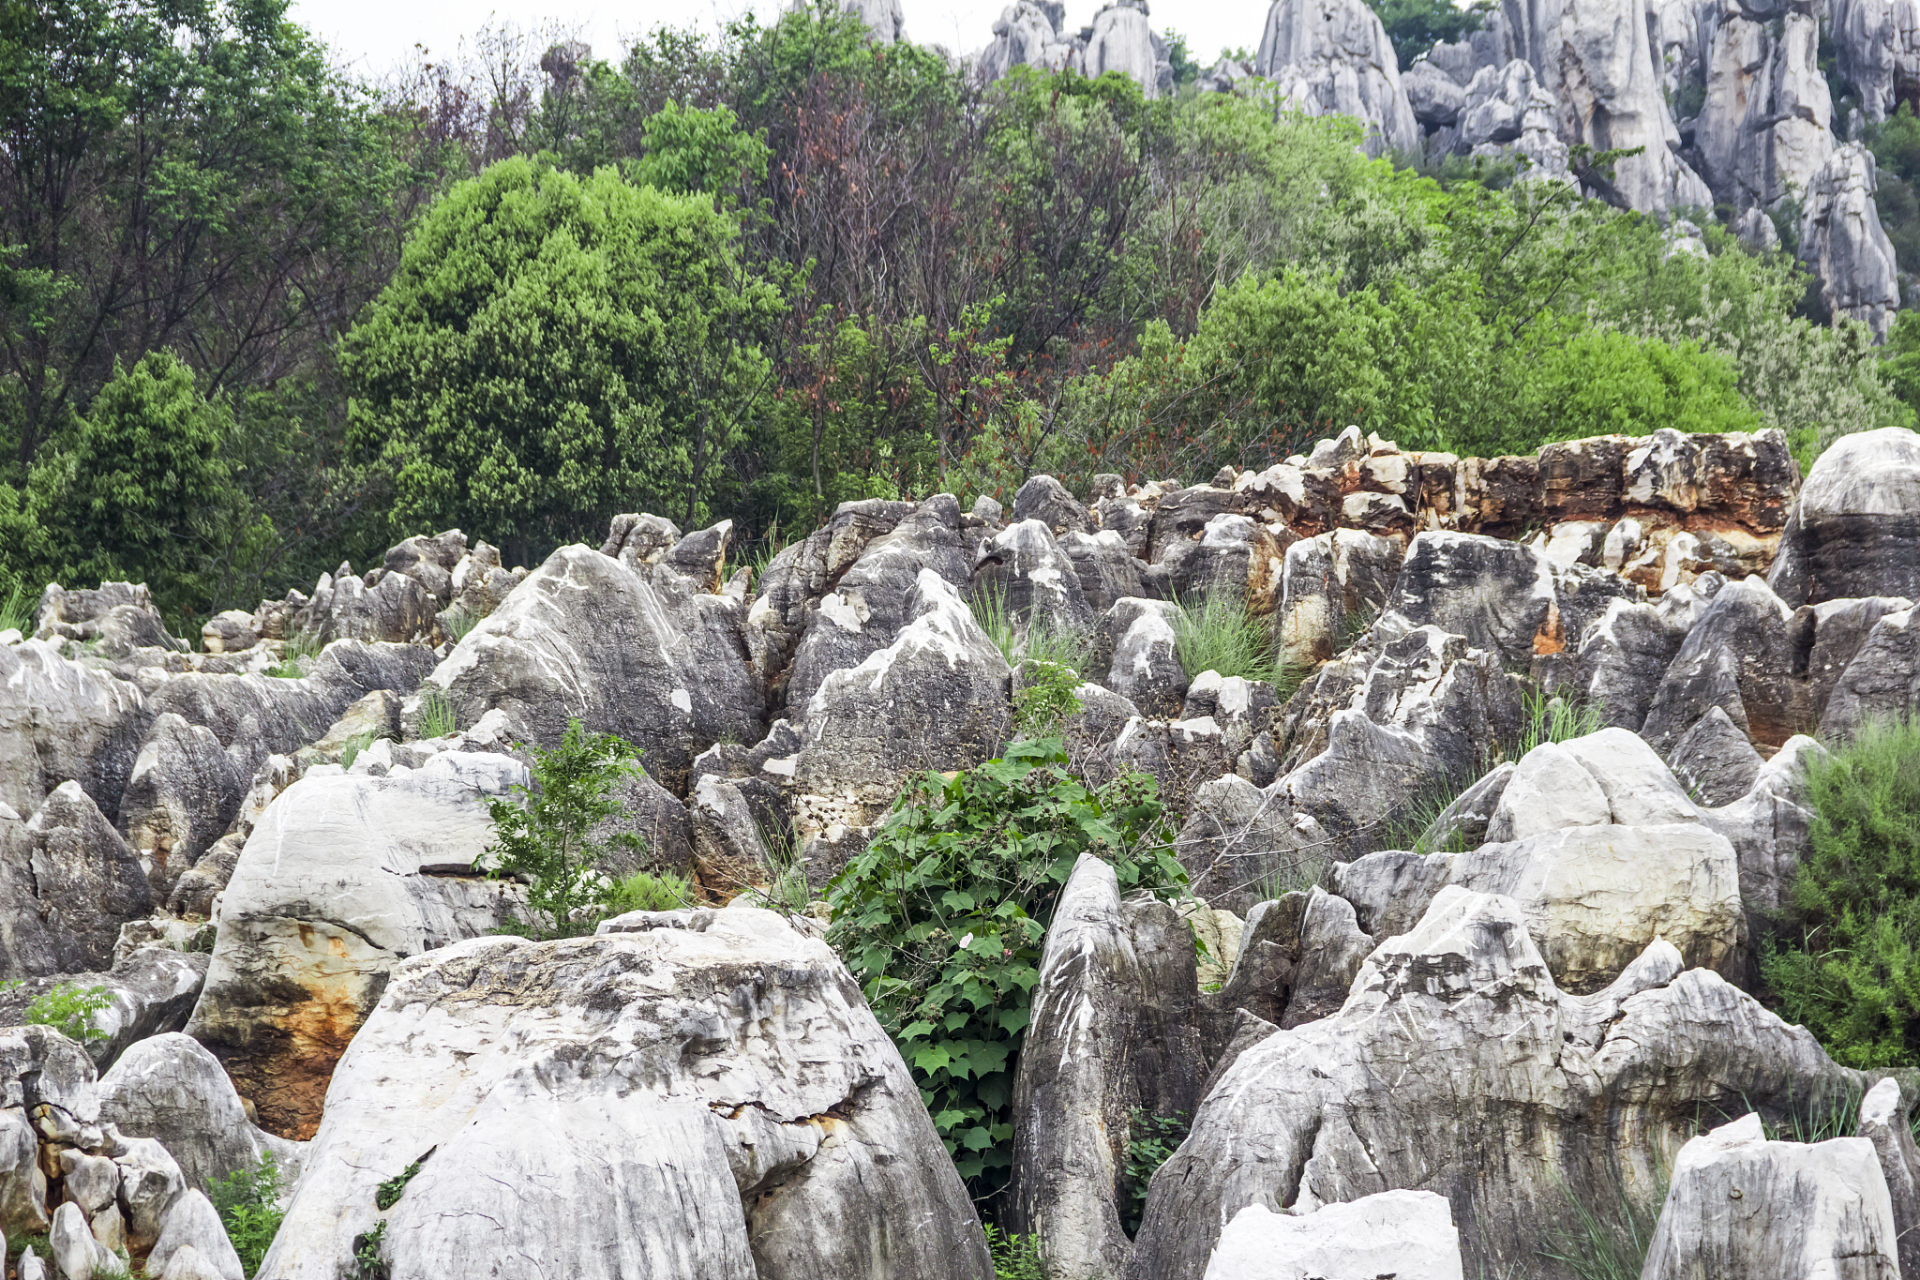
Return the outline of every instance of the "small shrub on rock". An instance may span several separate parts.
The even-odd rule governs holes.
[[[1812,1031],[1836,1061],[1852,1067],[1899,1067],[1920,1064],[1920,721],[1871,726],[1811,770],[1811,794],[1816,814],[1809,854],[1799,866],[1777,923],[1778,933],[1764,948],[1761,971],[1779,1012]]]
[[[617,848],[638,851],[640,839],[630,831],[595,839],[596,826],[622,811],[620,803],[609,794],[615,783],[640,769],[635,748],[615,735],[591,735],[574,719],[559,747],[550,750],[532,746],[534,787],[515,785],[510,796],[490,799],[488,805],[496,836],[482,857],[494,877],[518,876],[528,881],[529,920],[523,922],[531,936],[551,938],[589,934],[607,912],[608,885],[595,864]]]
[[[1093,851],[1113,864],[1123,890],[1183,885],[1185,874],[1159,837],[1162,809],[1152,777],[1132,773],[1094,790],[1070,774],[1059,738],[1013,742],[1003,757],[952,775],[924,774],[911,782],[869,848],[848,865],[827,889],[833,922],[828,938],[850,967],[915,1077],[939,1133],[977,1198],[985,1199],[1004,1186],[1010,1163],[1012,1083],[1046,931],[1058,898],[1081,852]]]
[[[256,1274],[278,1231],[284,1216],[281,1199],[284,1188],[284,1175],[271,1151],[263,1153],[257,1165],[237,1170],[226,1178],[209,1181],[208,1194],[247,1275],[251,1277]]]

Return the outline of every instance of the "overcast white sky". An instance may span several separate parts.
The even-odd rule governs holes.
[[[753,9],[765,19],[779,10],[774,0],[499,0],[292,0],[289,15],[327,42],[341,61],[376,79],[410,58],[413,44],[424,44],[439,58],[452,58],[457,43],[489,24],[512,23],[524,29],[536,29],[551,21],[580,30],[599,56],[617,61],[626,39],[662,25],[711,27]],[[1270,0],[1162,0],[1152,6],[1151,23],[1157,31],[1171,28],[1184,34],[1197,61],[1209,65],[1223,48],[1256,45]],[[908,37],[919,43],[939,43],[958,53],[985,46],[1006,0],[903,0]],[[1083,26],[1101,6],[1101,0],[1067,0],[1068,26]]]

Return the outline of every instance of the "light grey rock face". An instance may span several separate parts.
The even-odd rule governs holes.
[[[1451,76],[1430,61],[1421,59],[1402,72],[1402,82],[1415,118],[1421,125],[1430,129],[1456,125],[1465,107],[1466,101],[1462,86]]]
[[[144,740],[119,805],[123,830],[144,866],[155,900],[164,902],[179,879],[231,825],[252,774],[227,753],[211,729],[187,723],[178,713],[168,712],[157,717]]]
[[[1832,98],[1817,62],[1820,23],[1810,11],[1750,15],[1738,5],[1728,5],[1712,30],[1705,69],[1706,98],[1694,130],[1695,147],[1716,198],[1741,210],[1756,206],[1771,209],[1789,197],[1806,193],[1833,151]],[[1773,22],[1779,23],[1779,37],[1773,35]]]
[[[1204,1280],[1269,1280],[1273,1277],[1310,1276],[1338,1280],[1354,1277],[1405,1277],[1409,1280],[1463,1280],[1459,1240],[1446,1199],[1425,1191],[1389,1191],[1362,1197],[1352,1202],[1327,1205],[1304,1217],[1278,1213],[1262,1204],[1250,1204],[1235,1214],[1226,1226],[1208,1264]]]
[[[1096,615],[1104,613],[1119,599],[1146,596],[1145,565],[1133,556],[1120,534],[1113,530],[1103,529],[1093,533],[1069,532],[1057,537],[1057,546],[1072,565],[1089,608]]]
[[[1465,638],[1473,648],[1488,650],[1513,663],[1525,664],[1536,655],[1565,651],[1616,599],[1636,603],[1644,594],[1612,574],[1577,564],[1563,569],[1538,548],[1481,535],[1427,531],[1413,538],[1386,611],[1375,625],[1376,634],[1391,637],[1428,624]]]
[[[1178,714],[1190,683],[1176,653],[1178,640],[1175,625],[1179,607],[1172,602],[1126,597],[1115,602],[1099,622],[1096,652],[1110,655],[1103,675],[1098,661],[1094,662],[1096,678],[1109,689],[1132,702],[1144,715],[1169,717]]]
[[[1267,15],[1256,59],[1256,71],[1276,83],[1281,94],[1311,115],[1341,114],[1355,117],[1368,125],[1368,149],[1377,155],[1384,151],[1411,152],[1419,147],[1421,134],[1401,82],[1397,59],[1378,16],[1359,0],[1275,0]]]
[[[1542,85],[1531,63],[1515,58],[1498,67],[1481,67],[1464,89],[1457,125],[1452,135],[1441,134],[1454,151],[1488,157],[1511,154],[1525,157],[1531,163],[1521,176],[1527,179],[1566,179],[1570,150],[1558,136],[1559,104],[1553,93]]]
[[[1873,722],[1885,722],[1913,716],[1920,707],[1920,622],[1913,607],[1881,616],[1835,686],[1821,721],[1821,736],[1842,741],[1855,736]]]
[[[1793,673],[1797,686],[1797,714],[1804,723],[1817,723],[1825,716],[1833,691],[1871,637],[1874,628],[1883,617],[1910,608],[1913,602],[1903,597],[1873,596],[1829,601],[1797,609],[1788,627]]]
[[[105,1138],[99,1127],[99,1101],[93,1064],[79,1046],[50,1027],[35,1025],[0,1028],[0,1216],[0,1230],[13,1237],[47,1231],[46,1176],[37,1155],[42,1139],[74,1147],[99,1147]]]
[[[1376,854],[1336,869],[1335,884],[1358,907],[1363,926],[1379,938],[1411,930],[1444,885],[1510,897],[1519,908],[1556,982],[1564,989],[1589,992],[1611,981],[1659,937],[1678,947],[1690,965],[1730,971],[1738,960],[1742,932],[1740,858],[1731,841],[1708,824],[1658,758],[1631,733],[1613,728],[1588,737],[1537,747],[1517,764],[1487,829],[1489,842],[1470,852],[1414,858],[1398,852]]]
[[[1800,256],[1820,281],[1822,302],[1831,313],[1861,321],[1870,327],[1878,339],[1885,339],[1899,305],[1898,268],[1894,251],[1879,218],[1876,202],[1877,172],[1874,156],[1861,142],[1839,145],[1812,178],[1806,193],[1800,231]]]
[[[1795,606],[1845,598],[1884,596],[1920,599],[1920,434],[1898,427],[1842,436],[1818,457],[1801,488],[1768,581],[1782,599]]]
[[[832,671],[850,668],[893,642],[910,618],[907,608],[921,569],[930,569],[956,588],[966,586],[973,556],[962,547],[958,505],[949,495],[928,500],[888,532],[871,540],[829,593],[804,615],[802,632],[785,684],[785,715],[797,721],[820,685]]]
[[[16,978],[106,969],[110,964],[121,924],[150,914],[154,901],[138,860],[77,782],[69,781],[54,789],[29,822],[0,812],[0,887],[4,887],[4,915],[0,915],[0,976]]]
[[[1574,692],[1598,715],[1603,724],[1637,730],[1643,726],[1656,693],[1691,626],[1691,618],[1675,617],[1665,598],[1658,604],[1616,600],[1584,630],[1570,683]],[[1719,575],[1712,575],[1716,588]]]
[[[1037,3],[1032,0],[1018,0],[1004,9],[992,27],[993,39],[974,64],[974,74],[981,83],[990,83],[1002,77],[1015,66],[1029,65],[1054,71],[1063,69],[1075,56],[1076,51],[1072,42],[1064,38],[1059,28],[1064,5]]]
[[[39,641],[0,646],[0,803],[30,817],[48,793],[68,780],[76,780],[110,818],[118,818],[117,807],[153,712],[137,685],[61,657],[53,645]]]
[[[1582,998],[1558,991],[1515,903],[1450,887],[1441,893],[1413,933],[1384,941],[1362,967],[1345,1006],[1331,1017],[1270,1035],[1242,1052],[1214,1081],[1196,1113],[1191,1135],[1156,1176],[1126,1276],[1133,1280],[1199,1280],[1226,1224],[1249,1203],[1306,1211],[1388,1190],[1431,1190],[1453,1204],[1467,1275],[1514,1269],[1562,1280],[1572,1272],[1540,1260],[1538,1244],[1567,1212],[1568,1195],[1593,1203],[1625,1193],[1647,1204],[1668,1158],[1694,1126],[1695,1109],[1739,1093],[1770,1114],[1804,1113],[1810,1102],[1860,1087],[1859,1077],[1832,1064],[1805,1030],[1787,1026],[1714,973],[1686,971],[1673,947],[1658,941],[1608,989]],[[1619,1117],[1606,1143],[1582,1142],[1596,1113]],[[1486,1145],[1490,1131],[1504,1135],[1496,1153]]]
[[[1286,552],[1294,537],[1285,527],[1271,528],[1240,514],[1223,512],[1208,519],[1197,539],[1171,540],[1155,568],[1165,577],[1164,594],[1195,608],[1210,600],[1222,600],[1238,608],[1243,602],[1248,615],[1265,620],[1280,606]]]
[[[103,1035],[84,1046],[96,1065],[104,1069],[136,1042],[184,1027],[203,985],[210,958],[204,953],[187,953],[163,946],[139,946],[117,959],[110,971],[34,978],[0,996],[0,1026],[23,1022],[28,1004],[64,984],[83,988],[103,987],[110,1003],[92,1015],[92,1027]]]
[[[442,603],[419,578],[404,572],[376,571],[365,579],[352,573],[351,565],[343,562],[334,573],[320,576],[311,599],[291,614],[285,624],[289,632],[325,644],[341,639],[401,643],[427,639]]]
[[[1825,752],[1811,737],[1795,736],[1761,767],[1747,793],[1728,804],[1701,810],[1701,820],[1732,843],[1738,857],[1741,897],[1751,910],[1776,910],[1807,848],[1814,816],[1808,770]]]
[[[1538,29],[1542,54],[1527,58],[1538,70],[1557,65],[1557,79],[1549,73],[1547,87],[1559,98],[1562,140],[1600,150],[1645,147],[1641,154],[1621,159],[1616,166],[1611,192],[1625,207],[1661,215],[1677,207],[1705,207],[1713,201],[1707,185],[1675,152],[1679,140],[1650,44],[1645,0],[1568,0],[1546,6]]]
[[[1643,1272],[1644,1280],[1677,1280],[1704,1275],[1765,1275],[1792,1278],[1843,1275],[1868,1280],[1896,1280],[1900,1276],[1892,1203],[1872,1145],[1865,1137],[1838,1138],[1815,1144],[1767,1141],[1759,1114],[1750,1114],[1690,1140],[1680,1151]]]
[[[1138,83],[1150,99],[1172,92],[1172,69],[1162,46],[1149,28],[1146,5],[1138,0],[1122,0],[1104,7],[1095,15],[1084,46],[1077,55],[1080,71],[1091,79],[1110,71],[1119,72]]]
[[[1085,632],[1094,620],[1071,560],[1063,553],[1046,524],[1036,517],[1014,523],[983,546],[973,570],[970,594],[975,600],[993,600],[1015,624],[1027,629],[1042,627],[1063,631]]]
[[[248,841],[221,902],[212,965],[188,1031],[214,1051],[272,1131],[303,1138],[311,1134],[333,1065],[377,999],[393,966],[406,957],[500,927],[522,902],[517,885],[478,877],[471,868],[493,837],[484,800],[526,780],[525,766],[506,756],[451,752],[437,755],[418,770],[397,769],[383,777],[310,774],[284,792],[267,811]]]
[[[1043,474],[1031,477],[1021,487],[1015,497],[1010,522],[1017,523],[1030,519],[1039,519],[1056,538],[1070,532],[1091,532],[1094,526],[1087,508],[1055,477]]]
[[[1830,30],[1840,75],[1856,89],[1864,116],[1869,123],[1879,123],[1893,115],[1900,100],[1911,97],[1920,84],[1920,8],[1910,0],[1836,0],[1831,9]]]
[[[972,1207],[901,1060],[832,950],[765,911],[735,909],[622,916],[595,938],[546,943],[481,938],[403,964],[335,1075],[323,1124],[261,1276],[273,1280],[336,1280],[358,1235],[387,1220],[384,1255],[392,1280],[429,1280],[486,1272],[503,1257],[518,1257],[530,1272],[592,1280],[631,1277],[790,1280],[914,1275],[932,1280],[990,1280],[993,1271]],[[390,1212],[374,1208],[376,1185],[423,1161]]]
[[[1900,1083],[1889,1076],[1875,1085],[1861,1100],[1856,1136],[1871,1143],[1889,1194],[1891,1211],[1899,1240],[1898,1257],[1900,1276],[1920,1274],[1920,1240],[1912,1233],[1920,1223],[1920,1150],[1907,1123]]]
[[[843,7],[849,12],[858,14],[866,25],[874,40],[883,44],[906,42],[905,21],[900,0],[843,0]]]
[[[843,577],[871,542],[894,529],[917,510],[912,503],[871,500],[841,504],[826,524],[803,540],[784,549],[768,564],[756,586],[757,593],[748,610],[745,625],[745,639],[755,674],[770,686],[783,679],[813,610]]]
[[[1729,804],[1748,793],[1765,762],[1751,744],[1746,734],[1734,725],[1723,709],[1714,705],[1673,748],[1669,758],[1676,775],[1703,806],[1714,807]]]
[[[246,1280],[246,1274],[215,1209],[205,1194],[197,1189],[188,1189],[166,1213],[161,1235],[148,1258],[149,1271],[160,1277],[174,1276],[185,1268],[174,1265],[179,1254],[190,1252],[196,1256],[189,1261],[199,1270],[210,1270],[222,1280]]]
[[[118,1262],[114,1255],[94,1237],[79,1203],[69,1201],[58,1207],[53,1216],[47,1242],[52,1271],[57,1280],[90,1280]]]
[[[1014,1087],[1014,1171],[1009,1196],[1015,1230],[1047,1240],[1049,1275],[1064,1280],[1105,1280],[1123,1269],[1130,1245],[1120,1222],[1118,1198],[1126,1165],[1130,1110],[1137,1107],[1157,1116],[1188,1113],[1198,1100],[1200,1056],[1194,1017],[1194,951],[1187,927],[1167,904],[1148,899],[1123,901],[1111,866],[1093,854],[1082,854],[1059,900],[1046,941]]]
[[[663,565],[625,564],[579,545],[560,548],[496,611],[477,625],[426,681],[450,699],[460,726],[471,726],[490,710],[500,709],[525,739],[551,747],[564,737],[570,719],[579,718],[588,731],[617,734],[643,749],[646,769],[671,789],[680,790],[691,757],[723,736],[750,743],[763,735],[765,696],[749,665],[739,605],[727,597],[691,589],[683,575]]]
[[[272,1152],[289,1175],[297,1172],[299,1153],[295,1145],[261,1131],[248,1120],[242,1102],[218,1060],[196,1040],[182,1033],[152,1035],[129,1048],[99,1080],[100,1118],[128,1137],[156,1140],[177,1165],[186,1185],[197,1189],[257,1164],[264,1153]]]
[[[1658,751],[1670,753],[1711,708],[1720,707],[1734,726],[1754,743],[1777,747],[1805,726],[1797,721],[1795,692],[1790,681],[1788,632],[1791,610],[1757,577],[1731,584],[1719,591],[1690,631],[1655,692],[1641,735]]]
[[[771,778],[784,779],[795,831],[803,840],[821,837],[837,845],[848,832],[870,826],[890,807],[906,777],[916,770],[969,768],[997,754],[1012,730],[1008,693],[1011,670],[954,588],[931,569],[921,569],[905,609],[909,620],[892,643],[858,664],[827,675],[797,727],[798,750],[768,759],[762,767]]]

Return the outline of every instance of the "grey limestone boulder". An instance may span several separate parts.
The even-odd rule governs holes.
[[[69,780],[76,781],[110,819],[118,818],[118,805],[153,713],[138,685],[62,656],[53,644],[33,640],[0,647],[0,803],[30,817],[49,793]]]
[[[1920,599],[1920,434],[1901,428],[1887,428],[1842,436],[1823,452],[1805,478],[1768,580],[1775,592],[1792,607],[1844,598],[1887,596]]]
[[[1036,517],[1011,524],[982,547],[972,571],[970,594],[976,600],[991,600],[1008,618],[1023,628],[1043,627],[1057,631],[1085,632],[1094,620],[1072,562],[1063,552],[1045,523]]]
[[[1067,532],[1056,537],[1057,546],[1071,564],[1089,608],[1096,615],[1103,614],[1119,599],[1147,595],[1145,565],[1134,556],[1119,533],[1109,528],[1093,532]]]
[[[1641,735],[1659,752],[1671,752],[1711,708],[1718,706],[1737,729],[1754,743],[1776,748],[1807,725],[1798,724],[1787,637],[1792,611],[1758,577],[1727,585],[1717,593],[1687,635],[1655,691]]]
[[[1772,208],[1790,196],[1806,193],[1834,150],[1832,93],[1816,62],[1820,23],[1814,13],[1795,7],[1782,12],[1737,10],[1721,14],[1708,39],[1704,72],[1705,98],[1692,133],[1705,178],[1718,199],[1740,210],[1750,207]]]
[[[153,907],[152,893],[138,860],[77,781],[70,781],[53,790],[29,822],[9,810],[0,808],[0,884],[5,886],[0,929],[0,972],[12,978],[107,969],[122,923],[149,915]]]
[[[1316,663],[1345,649],[1371,626],[1393,589],[1405,550],[1400,540],[1342,528],[1297,542],[1286,548],[1278,623],[1283,653],[1288,661],[1298,664]]]
[[[1171,602],[1125,597],[1116,601],[1097,623],[1092,674],[1097,682],[1133,703],[1144,714],[1152,716],[1178,715],[1188,689],[1188,678],[1177,656],[1178,638],[1175,628],[1179,607]]]
[[[1015,524],[1030,519],[1039,519],[1056,538],[1071,532],[1092,532],[1093,524],[1087,507],[1072,495],[1061,482],[1049,475],[1036,475],[1026,481],[1016,494],[1009,522]]]
[[[1820,722],[1821,735],[1839,741],[1855,736],[1871,723],[1896,721],[1920,711],[1920,625],[1916,625],[1915,611],[1912,607],[1880,616],[1834,687]]]
[[[526,780],[525,766],[507,756],[449,751],[416,769],[397,769],[382,777],[310,773],[275,799],[248,840],[221,903],[212,964],[188,1031],[215,1053],[271,1131],[301,1139],[311,1134],[334,1063],[377,1000],[394,964],[407,957],[505,924],[521,903],[517,884],[486,879],[474,866],[493,836],[484,800]]]
[[[459,727],[471,726],[490,710],[503,711],[518,737],[543,745],[556,745],[577,717],[589,731],[617,734],[642,749],[645,768],[670,789],[680,790],[691,757],[723,736],[750,742],[761,737],[765,721],[764,691],[751,669],[741,632],[741,605],[723,596],[693,589],[686,578],[665,565],[627,564],[581,545],[561,547],[492,614],[477,625],[425,681],[451,701]]]
[[[211,729],[190,723],[173,711],[156,717],[143,743],[119,805],[123,831],[142,863],[155,899],[164,902],[180,878],[232,824],[253,772],[229,754]]]
[[[796,834],[804,841],[820,837],[833,845],[876,822],[894,800],[907,776],[920,769],[965,769],[996,755],[1011,732],[1010,670],[1002,654],[981,629],[957,591],[933,569],[921,569],[906,605],[909,620],[892,643],[853,666],[830,673],[808,704],[804,718],[791,728],[796,750],[766,757],[762,769],[784,785]],[[809,867],[809,875],[830,875],[837,867]]]
[[[1185,1114],[1197,1101],[1201,1078],[1195,1011],[1194,949],[1188,929],[1171,907],[1150,897],[1123,900],[1111,865],[1083,852],[1058,902],[1046,941],[1014,1086],[1014,1148],[1010,1206],[1015,1229],[1047,1240],[1049,1274],[1064,1280],[1103,1280],[1122,1270],[1130,1247],[1118,1211],[1132,1109],[1155,1115]]]
[[[1750,1114],[1688,1141],[1675,1160],[1671,1185],[1650,1245],[1643,1276],[1647,1280],[1679,1280],[1702,1275],[1764,1275],[1796,1280],[1845,1274],[1868,1280],[1898,1280],[1897,1233],[1888,1188],[1870,1140],[1847,1136],[1813,1144],[1767,1140],[1759,1114]]]
[[[846,11],[858,14],[867,27],[872,39],[881,44],[899,43],[906,41],[905,24],[900,0],[843,0],[843,7]]]
[[[1703,807],[1716,807],[1730,803],[1748,793],[1765,762],[1744,733],[1735,726],[1722,708],[1714,705],[1672,749],[1668,759],[1680,781]]]
[[[1608,988],[1581,998],[1558,990],[1514,902],[1457,888],[1443,890],[1412,933],[1383,941],[1361,968],[1344,1007],[1331,1017],[1269,1034],[1244,1050],[1208,1087],[1185,1143],[1156,1175],[1126,1275],[1133,1280],[1199,1280],[1227,1222],[1250,1202],[1301,1213],[1391,1190],[1433,1191],[1452,1204],[1467,1275],[1517,1268],[1555,1280],[1567,1280],[1572,1270],[1539,1256],[1539,1243],[1566,1213],[1567,1196],[1652,1198],[1666,1152],[1692,1132],[1697,1110],[1741,1094],[1772,1116],[1804,1114],[1862,1086],[1860,1076],[1831,1064],[1807,1031],[1788,1026],[1712,972],[1686,971],[1672,946],[1657,941]],[[1618,1117],[1607,1142],[1582,1141],[1596,1113]]]
[[[812,612],[854,564],[871,542],[891,531],[917,510],[912,503],[869,500],[841,504],[824,526],[778,553],[764,570],[746,615],[744,637],[755,674],[770,686],[782,682]]]
[[[482,937],[402,964],[335,1075],[324,1120],[261,1276],[267,1280],[334,1280],[349,1263],[355,1240],[385,1220],[383,1259],[391,1280],[429,1280],[485,1272],[507,1256],[542,1274],[587,1278],[701,1276],[724,1280],[826,1280],[830,1277],[911,1275],[929,1280],[990,1280],[993,1271],[975,1214],[901,1060],[832,950],[768,912],[737,908],[623,916],[602,925],[601,936],[552,943]],[[389,1211],[375,1206],[377,1186],[420,1164]]]
[[[103,989],[109,1003],[91,1015],[91,1026],[101,1035],[84,1046],[98,1067],[104,1070],[131,1046],[154,1036],[183,1029],[203,986],[209,962],[207,953],[186,953],[164,945],[137,946],[115,960],[111,970],[34,978],[0,995],[0,1026],[23,1022],[28,1004],[63,985]]]
[[[992,26],[993,40],[977,57],[974,63],[974,75],[981,83],[990,83],[1002,77],[1015,66],[1029,65],[1054,71],[1063,69],[1074,56],[1075,48],[1059,29],[1064,13],[1064,4],[1016,0],[1003,10]]]
[[[176,1164],[186,1187],[199,1188],[256,1165],[264,1154],[273,1153],[291,1182],[299,1163],[298,1146],[260,1130],[249,1121],[242,1101],[217,1058],[195,1039],[180,1033],[163,1033],[144,1039],[126,1051],[99,1080],[100,1120],[115,1126],[124,1137],[156,1140]]]
[[[873,653],[891,644],[911,618],[908,608],[921,569],[930,569],[957,589],[966,586],[973,556],[963,549],[957,501],[942,494],[923,503],[888,532],[871,539],[834,586],[803,618],[803,630],[784,683],[785,715],[792,720],[803,716],[808,702],[831,672],[856,666]]]
[[[1172,69],[1164,42],[1149,28],[1146,0],[1119,0],[1102,6],[1085,32],[1078,58],[1081,73],[1092,79],[1112,70],[1126,76],[1139,85],[1150,99],[1170,94],[1174,89]]]
[[[1880,123],[1895,113],[1898,103],[1920,86],[1920,14],[1909,0],[1836,0],[1830,11],[1830,32],[1839,73],[1854,88],[1867,123]]]
[[[184,1273],[186,1268],[177,1255],[189,1252],[198,1256],[188,1261],[199,1270],[211,1269],[222,1280],[246,1280],[246,1274],[215,1209],[205,1193],[197,1189],[189,1189],[178,1198],[165,1215],[160,1236],[146,1260],[149,1272],[159,1277],[171,1277]]]
[[[1325,1207],[1305,1215],[1283,1214],[1257,1203],[1244,1207],[1229,1220],[1209,1260],[1204,1280],[1266,1280],[1270,1277],[1324,1277],[1328,1280],[1387,1277],[1409,1280],[1463,1280],[1459,1238],[1448,1202],[1442,1196],[1423,1191],[1388,1191]]]

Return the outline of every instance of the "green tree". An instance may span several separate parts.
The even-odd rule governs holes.
[[[1370,0],[1371,6],[1380,18],[1392,45],[1400,68],[1404,70],[1436,43],[1457,41],[1468,33],[1479,29],[1494,6],[1487,0],[1480,0],[1465,9],[1448,0]]]
[[[1816,814],[1808,854],[1797,870],[1762,961],[1762,972],[1782,1015],[1811,1029],[1836,1062],[1855,1067],[1899,1067],[1920,1064],[1920,722],[1873,724],[1812,769],[1811,794]]]
[[[253,516],[227,453],[234,426],[226,403],[202,396],[191,370],[170,352],[151,352],[128,370],[117,368],[64,448],[45,453],[35,467],[22,505],[44,530],[35,576],[88,587],[108,578],[146,581],[163,613],[200,615],[209,611],[233,566],[250,560],[273,535],[270,523]],[[0,524],[6,521],[6,499],[0,495]]]
[[[578,538],[595,538],[617,509],[661,509],[692,523],[704,517],[723,453],[741,436],[744,418],[768,387],[771,369],[759,342],[781,306],[777,291],[741,266],[735,254],[736,224],[705,198],[662,193],[603,168],[585,179],[526,159],[510,159],[455,187],[429,211],[410,240],[395,279],[346,336],[341,366],[358,391],[350,412],[352,439],[383,457],[395,475],[394,532],[457,524],[502,542],[519,559]]]
[[[576,718],[557,748],[529,747],[534,757],[532,788],[516,784],[510,796],[487,801],[495,835],[484,856],[491,875],[520,877],[528,881],[528,904],[533,918],[525,923],[537,937],[565,937],[593,931],[616,887],[598,870],[597,863],[616,850],[638,850],[639,836],[623,831],[596,840],[594,830],[623,809],[608,793],[622,779],[634,775],[641,768],[633,746],[614,735],[591,735]]]

